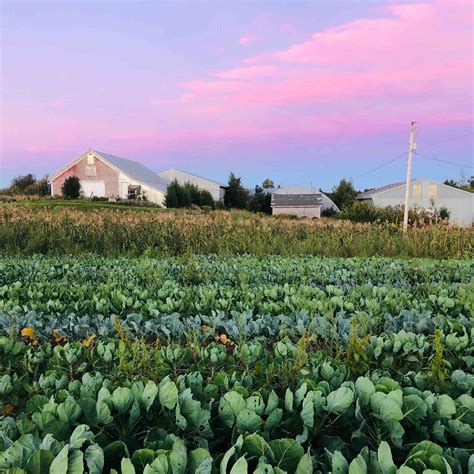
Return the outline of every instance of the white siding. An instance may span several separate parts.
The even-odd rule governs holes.
[[[451,187],[428,179],[413,181],[410,186],[410,193],[409,204],[411,208],[436,209],[446,208],[450,213],[450,222],[460,226],[471,226],[473,222],[474,202],[474,194]],[[406,186],[402,185],[373,195],[372,198],[374,205],[378,207],[397,206],[404,205],[405,190]],[[419,189],[419,195],[415,195]]]
[[[300,217],[316,218],[320,218],[321,212],[321,206],[302,207],[282,206],[272,207],[272,215],[278,215],[285,214],[294,215]]]
[[[128,196],[128,186],[133,185],[141,185],[141,190],[145,192],[147,198],[150,202],[164,206],[165,193],[150,187],[145,184],[135,181],[131,179],[127,176],[122,173],[119,174],[120,192],[120,198],[126,199]]]

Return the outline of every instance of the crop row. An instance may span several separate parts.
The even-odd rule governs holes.
[[[405,369],[419,369],[438,351],[443,350],[453,366],[472,369],[474,365],[474,319],[449,320],[438,321],[429,317],[418,319],[416,313],[407,313],[397,320],[388,320],[385,324],[386,331],[372,334],[367,332],[367,328],[359,328],[356,319],[346,319],[341,313],[331,321],[323,317],[310,318],[302,313],[293,318],[282,316],[255,317],[248,313],[216,314],[212,317],[199,316],[182,318],[176,314],[145,321],[138,315],[131,315],[121,320],[116,315],[109,318],[93,317],[74,317],[49,318],[36,313],[22,315],[0,314],[1,334],[10,335],[12,342],[27,327],[36,341],[69,341],[86,340],[91,337],[112,337],[120,333],[131,339],[140,339],[148,342],[196,344],[206,345],[220,337],[226,337],[234,344],[257,343],[265,347],[271,346],[274,341],[285,338],[296,343],[301,340],[310,340],[313,345],[335,355],[339,354],[355,344],[363,355],[367,367],[388,367],[394,370]],[[439,348],[435,347],[435,333],[439,339]]]
[[[369,256],[443,258],[468,258],[473,255],[472,230],[445,226],[429,226],[412,228],[406,233],[397,225],[353,224],[341,221],[313,220],[291,220],[280,218],[259,216],[245,212],[225,212],[199,213],[183,211],[173,212],[138,212],[131,210],[96,209],[93,213],[78,209],[40,207],[34,208],[4,205],[0,207],[0,255],[23,255],[44,254],[53,255],[92,254],[115,257],[126,256],[172,256],[194,254],[239,255],[243,254],[266,255],[317,255],[335,257]]]
[[[270,350],[259,343],[234,345],[224,338],[207,346],[191,345],[148,346],[139,340],[93,340],[53,346],[35,341],[29,333],[29,343],[0,338],[0,361],[5,373],[0,380],[4,416],[0,420],[0,469],[24,469],[12,472],[73,472],[109,472],[112,468],[126,472],[191,473],[299,472],[393,472],[410,473],[436,469],[440,472],[465,473],[474,460],[470,453],[474,446],[474,377],[463,370],[455,370],[439,392],[422,387],[422,379],[433,387],[434,366],[418,373],[389,377],[382,368],[357,377],[344,365],[319,351],[311,351],[311,340],[296,345],[287,340],[277,341]]]
[[[332,317],[341,311],[353,316],[365,316],[374,322],[380,322],[391,316],[395,317],[404,311],[455,317],[472,314],[471,281],[474,273],[469,261],[393,261],[385,259],[355,259],[263,258],[244,257],[223,259],[202,257],[186,260],[108,260],[95,258],[73,259],[31,259],[27,260],[5,259],[0,264],[0,310],[11,312],[37,311],[49,316],[59,316],[64,314],[109,316],[113,314],[125,315],[137,312],[148,318],[177,312],[189,316],[201,314],[209,315],[214,311],[235,311],[266,315],[293,315],[304,310],[311,316]]]

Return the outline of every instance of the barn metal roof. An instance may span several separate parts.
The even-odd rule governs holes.
[[[398,183],[394,183],[390,184],[377,188],[363,192],[356,196],[357,199],[370,199],[372,196],[403,185],[406,183],[404,182],[396,182]]]
[[[218,185],[221,187],[226,188],[228,184],[224,184],[214,180],[209,179],[199,175],[185,171],[181,169],[173,167],[160,171],[157,174],[164,179],[163,174],[169,171],[176,171],[182,173],[191,177],[194,177],[199,178],[204,180]]]
[[[271,205],[274,207],[301,207],[322,206],[322,197],[321,193],[305,194],[277,194],[273,193],[271,197]]]
[[[162,192],[166,192],[167,186],[167,182],[141,163],[98,151],[96,150],[91,150],[96,154],[117,168],[130,178],[144,184],[156,189]]]

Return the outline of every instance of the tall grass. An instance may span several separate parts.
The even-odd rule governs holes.
[[[248,253],[258,255],[278,254],[283,255],[315,255],[340,257],[365,256],[450,258],[468,258],[473,256],[472,230],[439,226],[412,227],[405,236],[399,227],[394,225],[354,224],[343,221],[278,219],[242,212],[217,212],[202,213],[182,211],[176,212],[137,212],[133,210],[100,209],[89,211],[73,208],[35,209],[5,205],[0,207],[0,255],[14,255],[49,254],[54,255],[90,253],[107,256],[172,256],[186,254],[207,254],[230,255]]]

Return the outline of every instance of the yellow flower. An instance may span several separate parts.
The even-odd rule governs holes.
[[[86,348],[90,347],[93,342],[97,337],[94,333],[87,338],[82,341],[82,343]]]
[[[4,406],[1,411],[2,414],[9,414],[14,413],[15,409],[14,405],[8,404]]]
[[[54,337],[55,341],[57,344],[61,344],[61,343],[66,341],[67,340],[66,336],[59,334],[54,328],[52,331],[52,336]]]
[[[22,336],[30,340],[30,341],[33,346],[37,346],[39,344],[38,341],[36,334],[33,328],[29,327],[26,327],[21,330],[21,336]]]
[[[30,327],[26,327],[21,330],[21,336],[29,338],[33,340],[36,339],[36,335],[34,329]]]

